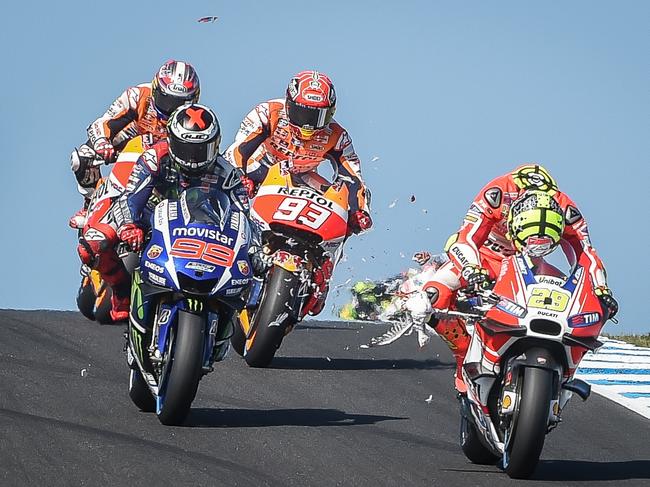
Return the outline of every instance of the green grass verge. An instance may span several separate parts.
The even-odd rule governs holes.
[[[634,335],[615,335],[605,334],[605,336],[609,338],[626,342],[637,346],[646,347],[650,347],[650,334],[640,335],[632,334]]]

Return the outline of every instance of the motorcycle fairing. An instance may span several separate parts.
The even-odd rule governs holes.
[[[192,220],[191,212],[188,208],[182,196],[180,201],[165,200],[157,205],[152,218],[153,222],[152,236],[143,254],[141,268],[146,271],[145,276],[152,284],[168,287],[174,291],[180,291],[182,287],[180,280],[187,282],[196,282],[195,290],[200,294],[221,296],[231,298],[240,294],[250,282],[250,265],[247,248],[250,237],[250,229],[241,211],[229,211],[218,229],[216,225]]]
[[[346,186],[342,184],[331,184],[323,193],[314,188],[295,185],[290,173],[282,174],[280,167],[276,166],[271,167],[265,179],[260,186],[256,195],[251,204],[251,218],[258,222],[263,230],[269,230],[273,224],[277,224],[297,230],[318,236],[322,242],[341,241],[345,238],[347,230],[348,206],[348,191]]]

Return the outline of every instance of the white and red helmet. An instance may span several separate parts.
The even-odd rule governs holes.
[[[200,93],[200,84],[198,76],[195,70],[190,64],[181,61],[169,60],[160,67],[152,82],[152,88],[153,106],[162,118],[168,118],[174,110],[185,104],[198,102]]]
[[[309,138],[317,131],[327,126],[332,119],[336,106],[336,96],[332,80],[326,75],[310,69],[296,74],[289,82],[286,94],[286,105],[288,118],[291,125],[299,130],[302,137]]]

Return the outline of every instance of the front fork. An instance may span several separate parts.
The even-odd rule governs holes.
[[[546,369],[553,373],[553,392],[551,401],[549,405],[548,424],[548,432],[556,427],[561,420],[561,412],[570,397],[568,391],[560,387],[564,372],[563,368],[555,359],[549,351],[543,348],[531,348],[518,356],[508,359],[503,374],[501,393],[497,405],[499,417],[499,424],[501,432],[508,432],[511,421],[515,421],[518,413],[521,394],[523,371],[524,367],[533,367]]]

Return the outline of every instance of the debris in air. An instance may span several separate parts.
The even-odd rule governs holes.
[[[378,156],[373,156],[370,162],[375,162],[379,160],[381,158]]]
[[[330,357],[326,357],[326,360],[329,362],[331,362],[331,358]]]
[[[200,18],[196,21],[199,23],[213,23],[218,20],[218,17],[216,16],[208,16]]]
[[[416,197],[415,195],[411,195],[410,200],[411,203],[414,203],[416,201]]]
[[[431,394],[426,400],[425,398],[425,402],[430,404],[432,402],[433,398],[433,397]]]
[[[85,377],[87,374],[87,369],[84,368],[80,370],[81,377]]]
[[[395,207],[398,200],[399,199],[397,199],[393,200],[389,205],[388,208],[393,208]]]

